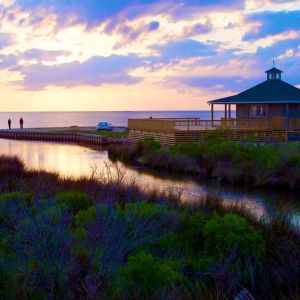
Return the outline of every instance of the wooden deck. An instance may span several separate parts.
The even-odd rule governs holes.
[[[255,139],[259,142],[286,142],[289,130],[285,130],[285,122],[281,118],[263,119],[232,119],[210,120],[201,120],[196,118],[180,119],[176,119],[128,119],[129,139],[132,141],[137,141],[149,136],[153,137],[164,145],[171,145],[182,142],[197,141],[202,139],[210,133],[218,129],[218,137],[225,140],[231,140],[240,141],[244,140]],[[293,128],[293,130],[299,130],[294,128]]]

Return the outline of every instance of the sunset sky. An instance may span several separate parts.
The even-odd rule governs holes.
[[[283,79],[292,84],[300,86],[300,0],[181,0],[7,0],[0,0],[0,77],[1,111],[41,111],[144,110],[195,110],[208,108],[206,101],[241,91],[266,79],[264,71],[272,66],[272,60],[276,59],[276,66],[284,71]]]

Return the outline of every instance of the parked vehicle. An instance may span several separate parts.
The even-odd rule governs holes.
[[[112,124],[111,124],[107,122],[99,122],[97,126],[97,130],[101,130],[112,131]]]

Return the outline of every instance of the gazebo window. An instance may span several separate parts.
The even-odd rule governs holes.
[[[264,105],[251,105],[250,108],[250,117],[265,117],[266,115],[266,106]]]

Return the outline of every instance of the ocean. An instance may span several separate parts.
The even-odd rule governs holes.
[[[10,117],[12,124],[12,128],[19,128],[19,120],[21,116],[24,121],[24,128],[60,127],[79,126],[96,126],[99,121],[107,121],[113,124],[113,126],[127,126],[127,120],[130,118],[149,118],[150,116],[154,118],[199,118],[205,120],[210,120],[210,111],[206,111],[201,111],[105,111],[83,112],[0,112],[0,129],[5,129],[8,127],[7,122]],[[216,119],[223,117],[223,111],[215,111],[214,115]]]

